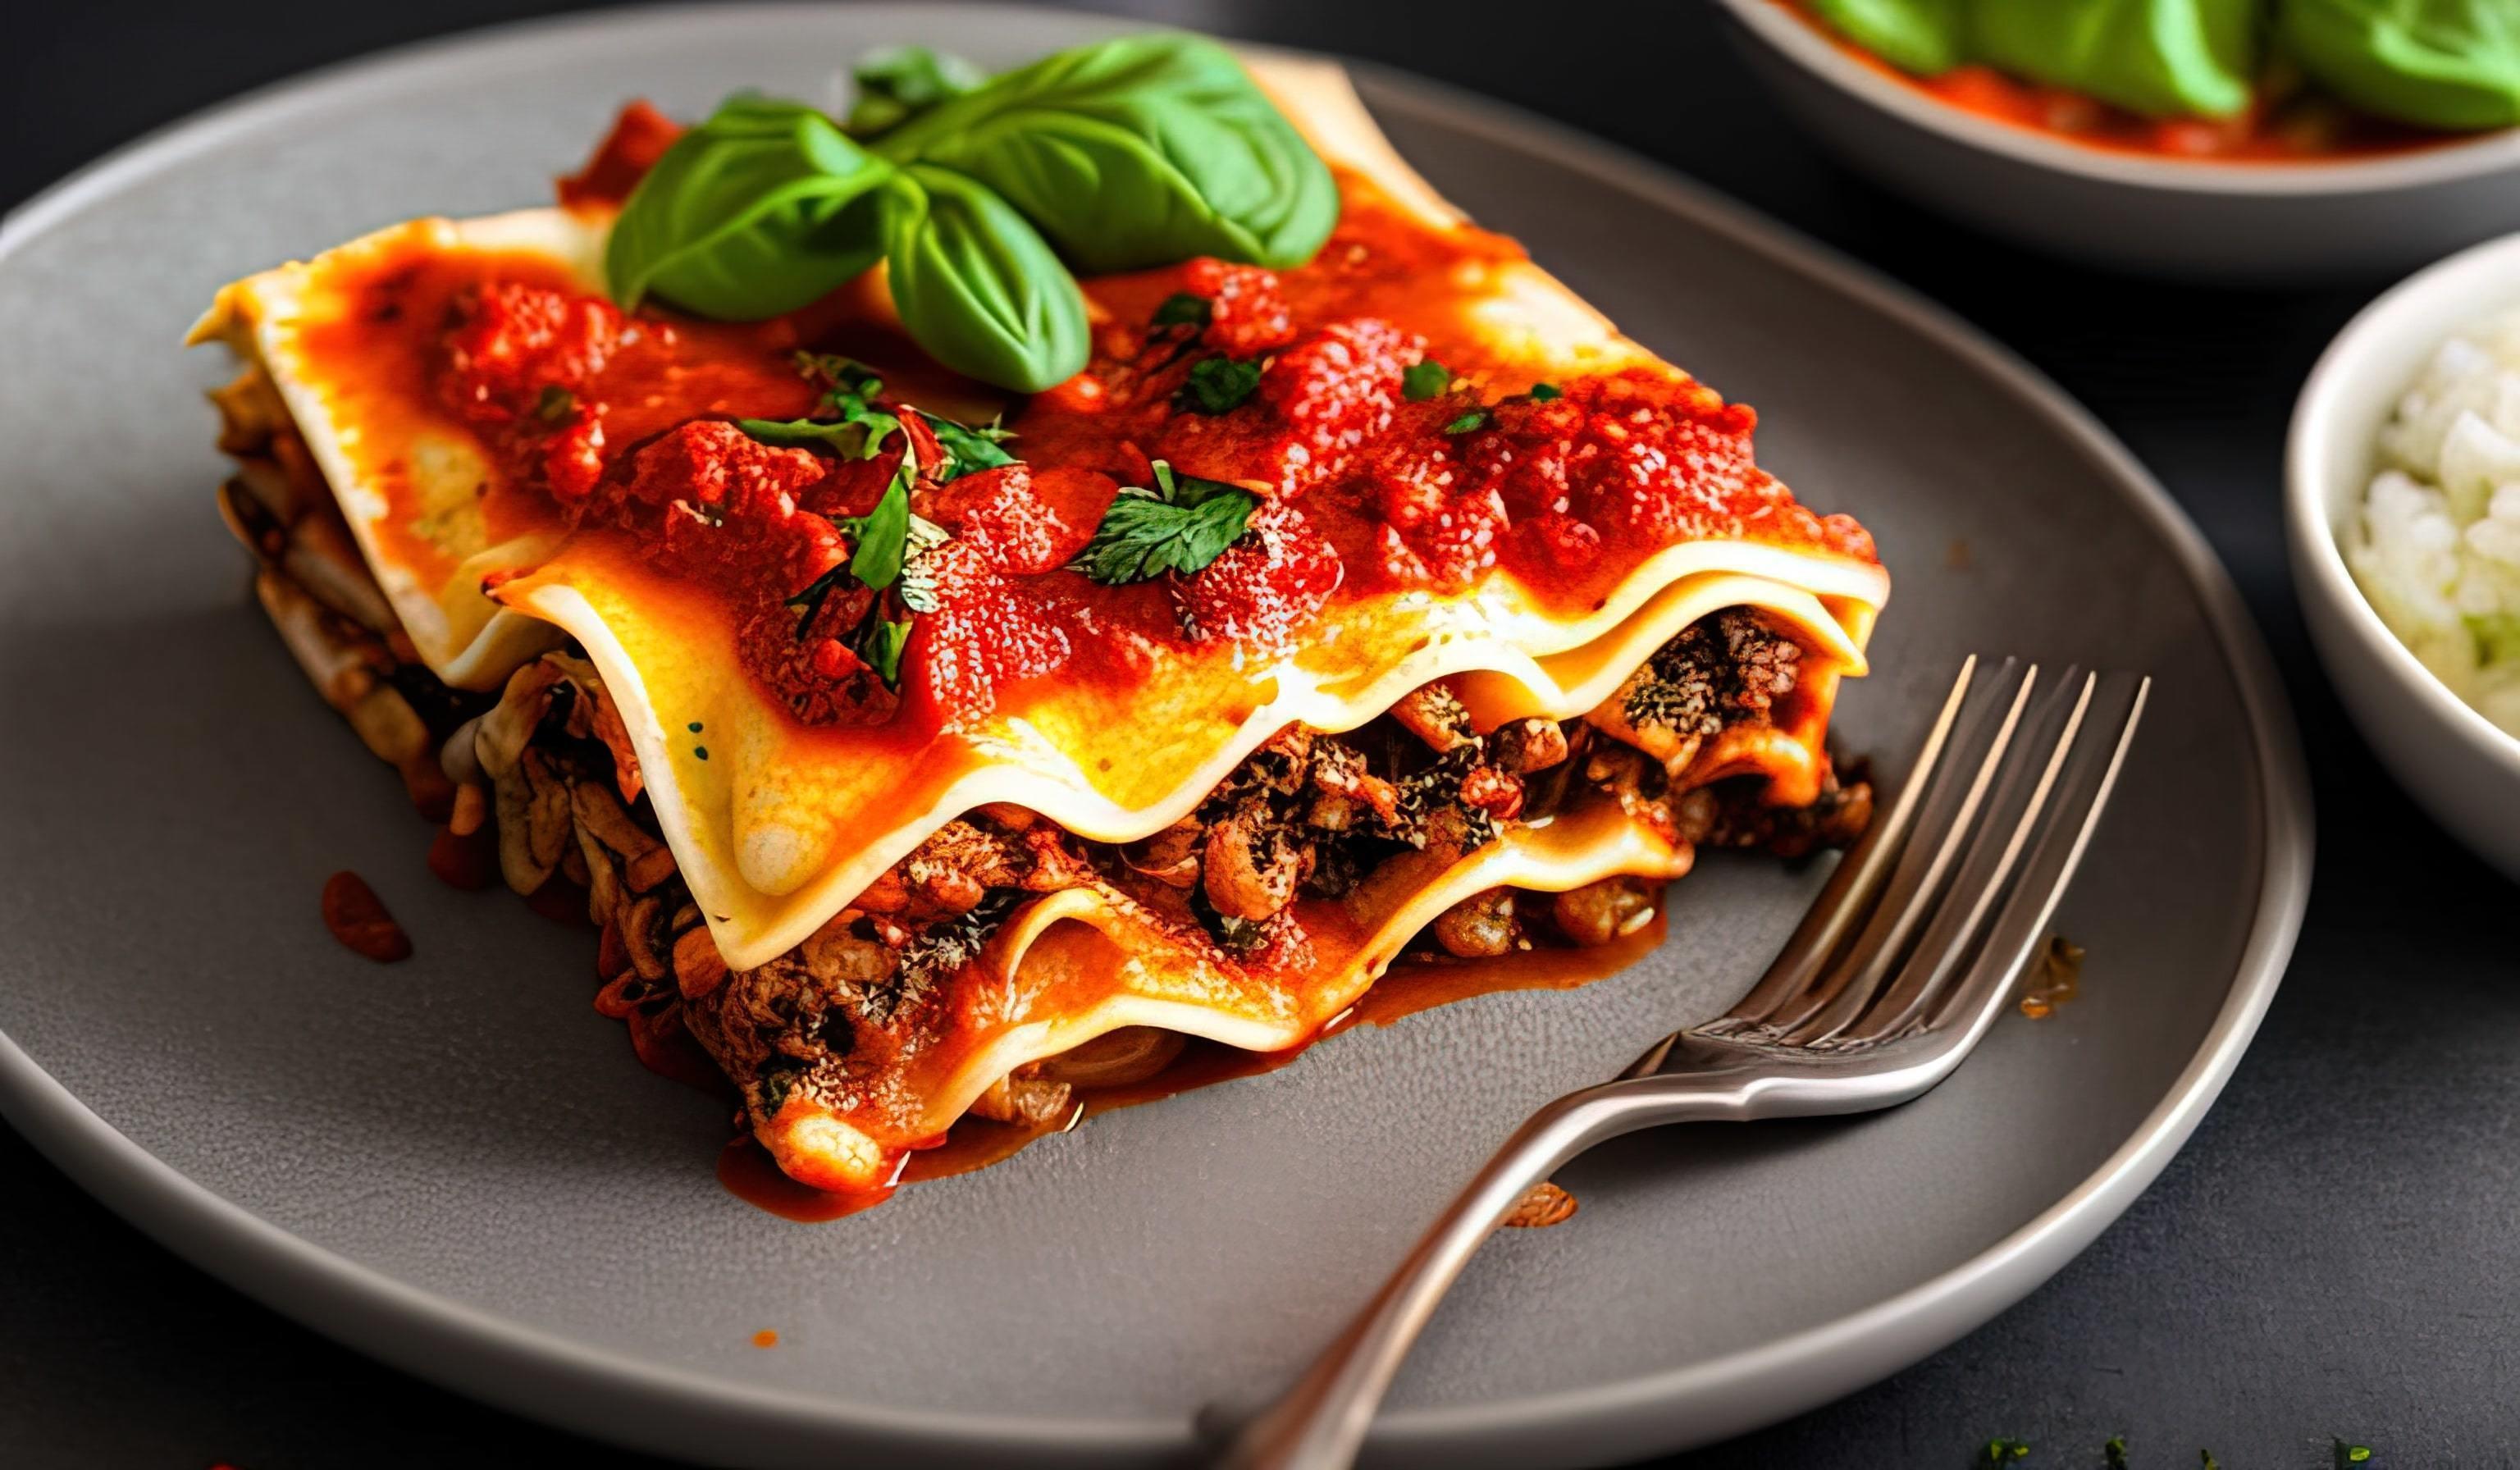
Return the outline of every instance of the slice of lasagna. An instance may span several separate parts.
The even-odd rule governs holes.
[[[603,1008],[655,1060],[693,1038],[741,1091],[749,1127],[790,1176],[826,1189],[876,1190],[964,1115],[1034,1123],[1070,1115],[1074,1087],[1161,1061],[1171,1033],[1266,1052],[1304,1044],[1411,949],[1467,958],[1632,933],[1704,845],[1800,851],[1861,828],[1869,792],[1834,778],[1822,738],[1839,678],[1855,673],[1887,583],[1860,527],[1807,512],[1752,460],[1753,416],[1630,341],[1507,240],[1467,224],[1393,155],[1334,67],[1267,60],[1251,69],[1336,173],[1342,217],[1311,263],[1279,272],[1210,260],[1083,282],[1095,349],[1082,375],[1015,399],[939,370],[905,335],[878,270],[799,313],[734,327],[608,300],[599,263],[620,199],[674,129],[635,107],[559,208],[402,225],[226,288],[194,335],[230,344],[247,367],[216,398],[238,469],[221,494],[230,526],[260,556],[259,597],[305,671],[438,822],[443,869],[474,853],[518,892],[584,909],[602,930]],[[841,574],[874,548],[897,560],[896,586]],[[899,479],[913,514],[887,527],[880,501]]]

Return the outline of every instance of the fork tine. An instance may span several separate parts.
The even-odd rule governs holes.
[[[1880,815],[1837,865],[1807,913],[1758,983],[1722,1019],[1703,1028],[1711,1033],[1759,1020],[1805,987],[1872,909],[1873,900],[1895,866],[1926,788],[1958,721],[1979,660],[1974,653],[1965,657],[1945,702],[1888,812]]]
[[[2149,698],[2149,677],[2114,674],[2105,681],[2108,692],[2087,724],[2087,735],[2051,803],[2051,816],[1965,976],[1932,1011],[1925,1024],[1938,1028],[1964,1018],[1972,1033],[1983,1027],[1998,1009],[1988,1002],[2007,988],[2048,933],[2048,926],[2107,805]]]
[[[1859,1045],[1900,1034],[1938,997],[1945,982],[1958,971],[2039,828],[2041,818],[2083,733],[2098,678],[2068,673],[2058,691],[2041,704],[2023,745],[2024,758],[2012,762],[1959,870],[1887,992],[1863,1012],[1838,1018],[1836,1029],[1796,1035],[1795,1042]]]
[[[2007,661],[1990,688],[1996,698],[1978,713],[1957,753],[1959,758],[1944,767],[1925,797],[1913,831],[1874,909],[1845,952],[1810,987],[1760,1020],[1760,1030],[1772,1036],[1796,1032],[1820,1018],[1858,1015],[1909,947],[1910,939],[1945,885],[2015,735],[2029,699],[2038,687],[2038,667]]]

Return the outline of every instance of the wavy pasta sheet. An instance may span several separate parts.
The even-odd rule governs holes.
[[[1267,1053],[1302,1044],[1363,995],[1414,935],[1456,902],[1498,885],[1556,893],[1620,873],[1664,879],[1686,873],[1693,858],[1602,800],[1538,825],[1512,827],[1502,839],[1451,864],[1419,852],[1387,864],[1342,899],[1300,899],[1299,917],[1312,941],[1314,962],[1302,987],[1217,963],[1211,945],[1108,889],[1078,888],[1048,895],[1018,910],[954,986],[934,1042],[886,1086],[921,1100],[922,1114],[897,1138],[878,1140],[827,1107],[797,1094],[756,1130],[785,1172],[817,1187],[860,1190],[880,1180],[897,1157],[901,1139],[939,1136],[990,1086],[1029,1062],[1056,1056],[1121,1027],[1152,1026]]]

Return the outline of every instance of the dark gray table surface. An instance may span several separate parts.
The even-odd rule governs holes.
[[[2374,1467],[2512,1466],[2520,1441],[2520,895],[2413,812],[2344,719],[2303,637],[2280,546],[2280,439],[2293,395],[2320,346],[2384,281],[2314,294],[2191,290],[2125,280],[2029,258],[1928,217],[1848,176],[1791,131],[1735,67],[1701,4],[1368,4],[1355,0],[1144,0],[1107,6],[1230,34],[1346,52],[1434,76],[1570,122],[1674,167],[1913,284],[2027,356],[2121,434],[2201,525],[2243,591],[2289,683],[2316,780],[2320,854],[2309,918],[2283,990],[2228,1091],[2155,1186],[2085,1255],[2025,1302],[1956,1346],[1868,1391],[1772,1430],[1671,1462],[1697,1467],[1961,1467],[1994,1435],[2032,1441],[2031,1466],[2100,1466],[2102,1441],[2124,1434],[2138,1467],[2195,1466],[2206,1448],[2233,1470],[2330,1465],[2332,1436],[2375,1447]],[[420,1466],[573,1462],[607,1452],[395,1374],[205,1278],[91,1201],[12,1133],[0,1135],[0,1466]],[[108,148],[234,93],[383,45],[556,8],[534,0],[459,0],[417,7],[149,3],[25,4],[10,8],[0,77],[11,121],[0,156],[0,204],[14,204]]]

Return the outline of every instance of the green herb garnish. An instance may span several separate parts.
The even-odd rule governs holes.
[[[1184,291],[1171,294],[1158,306],[1151,319],[1151,326],[1158,329],[1179,326],[1192,326],[1203,332],[1213,321],[1213,305],[1208,298],[1191,292]]]
[[[1165,461],[1152,463],[1154,488],[1124,487],[1112,503],[1076,564],[1094,581],[1113,585],[1148,580],[1168,571],[1188,573],[1203,569],[1244,533],[1259,497],[1232,484],[1176,473]]]
[[[1411,365],[1403,374],[1403,395],[1410,401],[1422,401],[1440,395],[1450,386],[1453,376],[1447,365],[1429,358]]]
[[[834,523],[855,542],[849,564],[850,574],[867,587],[879,591],[890,587],[899,578],[907,557],[910,512],[906,477],[897,473],[873,511],[863,517],[842,517]]]
[[[2026,1457],[2031,1448],[2027,1442],[2002,1439],[1992,1439],[1985,1446],[1982,1463],[1989,1465],[1999,1465]]]
[[[912,620],[872,617],[862,626],[857,650],[860,656],[887,686],[897,686],[901,659],[912,626]]]
[[[574,413],[576,406],[575,394],[555,384],[547,384],[540,391],[533,412],[535,418],[546,424],[560,424]]]
[[[948,456],[948,463],[934,475],[941,484],[970,473],[1016,462],[1001,445],[1012,436],[1012,432],[994,423],[974,428],[918,410]]]
[[[1458,436],[1473,431],[1488,423],[1490,417],[1489,411],[1483,408],[1468,411],[1446,423],[1442,430],[1445,434]]]
[[[2103,1448],[2106,1470],[2129,1470],[2127,1444],[2121,1435],[2106,1441]]]
[[[864,83],[878,105],[863,142],[804,105],[739,95],[672,145],[627,200],[608,244],[605,270],[613,297],[628,307],[652,294],[708,317],[752,321],[803,307],[882,259],[904,327],[935,359],[957,372],[1019,391],[1039,391],[1081,371],[1091,350],[1082,298],[1068,265],[1096,274],[1144,268],[1203,255],[1287,268],[1311,257],[1337,219],[1338,192],[1326,166],[1224,47],[1196,37],[1158,34],[1088,44],[970,86],[931,53],[870,58]]]
[[[1238,361],[1220,357],[1203,359],[1193,365],[1186,382],[1176,396],[1178,406],[1206,415],[1223,415],[1240,406],[1258,388],[1262,366],[1255,360]]]
[[[1526,395],[1532,400],[1545,402],[1558,399],[1563,396],[1563,389],[1554,383],[1543,381],[1533,384]]]
[[[757,1084],[762,1115],[766,1117],[776,1117],[801,1077],[802,1065],[792,1059],[782,1057],[776,1061],[785,1061],[787,1065],[768,1064],[759,1075]]]
[[[2334,1454],[2334,1463],[2338,1470],[2346,1470],[2347,1466],[2368,1462],[2372,1456],[2372,1451],[2368,1447],[2347,1444],[2340,1439],[2332,1441]]]

